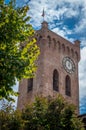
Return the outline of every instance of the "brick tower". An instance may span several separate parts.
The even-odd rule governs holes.
[[[77,109],[79,109],[79,89],[78,70],[78,63],[80,59],[80,43],[77,39],[74,43],[72,43],[67,40],[63,38],[57,34],[48,29],[48,23],[45,21],[44,21],[40,30],[36,31],[36,35],[37,43],[40,48],[40,52],[41,52],[37,62],[38,68],[35,75],[35,78],[31,79],[24,79],[20,82],[19,87],[19,92],[20,94],[18,100],[18,108],[20,109],[24,108],[25,104],[26,104],[29,102],[35,101],[34,100],[34,99],[36,95],[40,95],[46,97],[50,95],[50,96],[54,97],[59,93],[63,95],[67,100],[71,102],[77,106]]]

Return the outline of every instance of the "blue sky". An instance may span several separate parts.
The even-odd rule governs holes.
[[[86,0],[16,0],[17,6],[24,6],[27,2],[30,8],[30,9],[27,14],[31,16],[31,18],[30,22],[34,28],[36,30],[41,28],[41,23],[43,20],[42,16],[43,7],[45,11],[45,19],[48,23],[49,24],[49,28],[53,31],[72,42],[78,39],[79,40],[81,41],[81,60],[79,64],[79,78],[80,96],[80,113],[86,113],[86,75],[85,77],[86,73]],[[6,0],[7,3],[10,0]]]

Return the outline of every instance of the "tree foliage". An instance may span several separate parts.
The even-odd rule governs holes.
[[[19,80],[22,78],[29,78],[33,76],[36,69],[35,61],[37,58],[39,54],[39,50],[36,44],[35,45],[36,41],[34,38],[34,33],[35,33],[32,27],[29,23],[30,17],[26,15],[29,9],[28,6],[20,7],[22,8],[16,7],[15,0],[12,0],[7,4],[4,3],[4,0],[0,0],[0,99],[5,98],[9,100],[11,99],[10,96],[11,95],[16,95],[16,94],[13,90],[12,86],[16,83],[16,79]]]
[[[1,110],[0,111],[0,130],[34,130],[84,130],[83,125],[80,119],[81,118],[78,118],[76,113],[75,112],[75,108],[72,104],[68,104],[61,96],[59,96],[55,99],[53,99],[47,98],[49,99],[43,98],[41,98],[37,97],[34,103],[30,104],[27,104],[29,105],[25,107],[25,109],[20,112],[21,111],[15,110],[17,111],[12,110],[12,108],[8,105]]]
[[[27,129],[32,130],[84,130],[83,125],[81,121],[77,116],[76,111],[75,113],[75,108],[72,104],[68,104],[64,99],[65,98],[61,98],[63,97],[59,95],[56,99],[50,99],[40,98],[36,98],[35,103],[31,106],[30,104],[25,110],[24,112],[23,110],[22,117],[25,122],[25,125],[24,130],[29,130]]]
[[[14,108],[13,108],[11,103],[6,104],[8,103],[3,103],[2,107],[0,111],[0,130],[21,130],[22,127],[23,129],[23,125],[22,121],[23,123],[21,116],[21,112],[17,110],[15,112]]]

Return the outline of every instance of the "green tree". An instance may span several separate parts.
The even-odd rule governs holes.
[[[32,27],[29,23],[30,17],[26,15],[29,9],[28,6],[20,7],[22,8],[16,7],[15,0],[11,0],[8,4],[5,4],[4,0],[0,0],[0,101],[2,98],[6,98],[8,100],[12,100],[10,96],[11,95],[16,95],[17,93],[13,91],[13,87],[11,86],[15,85],[16,81],[17,80],[15,79],[20,80],[23,78],[28,78],[33,77],[34,73],[36,70],[35,60],[36,60],[39,54],[39,49],[36,44],[36,40],[34,38],[34,33],[35,33]]]
[[[16,110],[15,112],[14,110],[11,106],[11,104],[3,105],[2,110],[0,110],[0,130],[84,130],[82,122],[77,116],[76,111],[75,113],[75,108],[72,104],[68,104],[61,96],[59,96],[55,99],[48,99],[40,97],[42,98],[37,97],[34,103],[28,105],[24,110],[20,111]]]
[[[46,115],[47,120],[49,123],[50,129],[48,130],[58,130],[56,129],[61,130],[84,130],[82,122],[77,116],[78,116],[76,113],[76,109],[74,105],[69,103],[60,95],[55,99],[53,101],[53,99],[51,100],[48,106],[47,117]]]
[[[3,102],[2,105],[2,107],[0,111],[0,130],[21,130],[23,127],[23,121],[21,117],[21,112],[17,110],[15,111],[11,103],[9,103]]]
[[[45,127],[46,129],[47,130],[49,130],[46,128],[48,128],[47,124],[46,123],[46,118],[45,117],[47,110],[48,105],[47,104],[47,100],[45,98],[41,98],[37,97],[36,98],[35,102],[31,105],[31,104],[28,105],[22,113],[22,118],[25,123],[24,128],[24,130],[29,130],[27,129],[34,130],[44,130]]]
[[[49,99],[41,98],[36,98],[35,103],[28,105],[28,107],[24,110],[22,114],[22,118],[25,123],[25,125],[24,130],[29,130],[27,129],[34,130],[84,130],[82,122],[77,116],[76,111],[75,113],[75,108],[72,104],[68,104],[60,94],[56,99],[48,98]]]

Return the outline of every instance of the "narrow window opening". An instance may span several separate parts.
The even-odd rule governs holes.
[[[58,91],[59,91],[59,75],[57,70],[55,69],[53,73],[53,90]]]
[[[32,90],[33,88],[33,78],[29,78],[31,79],[28,79],[28,92]]]
[[[49,45],[50,48],[51,42],[51,37],[49,36],[47,36]]]
[[[41,41],[42,37],[41,35],[39,38],[39,41]]]
[[[65,92],[67,96],[71,96],[71,80],[69,76],[67,74],[65,81]]]

